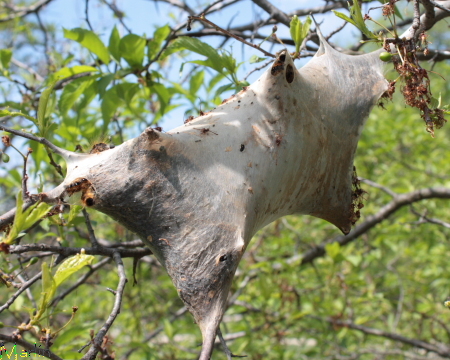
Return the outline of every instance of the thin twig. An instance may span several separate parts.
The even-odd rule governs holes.
[[[8,335],[0,334],[0,340],[5,341],[12,344],[19,345],[29,352],[27,356],[34,357],[34,356],[41,357],[45,357],[54,360],[64,360],[52,352],[48,349],[36,348],[36,344],[32,344],[26,341],[21,337],[12,335]],[[16,355],[15,359],[17,359],[17,353]],[[0,355],[1,357],[1,352]]]
[[[17,66],[18,67],[23,69],[27,71],[32,75],[33,75],[35,79],[39,82],[43,82],[45,79],[38,73],[33,69],[27,65],[14,58],[11,58],[11,63]]]
[[[89,19],[89,0],[85,0],[85,20],[88,26],[91,31],[94,31]]]
[[[47,69],[51,69],[50,68],[52,64],[49,52],[49,41],[48,37],[47,30],[44,25],[41,19],[39,12],[35,12],[38,23],[40,28],[43,33],[44,37],[44,54],[46,58],[47,64]]]
[[[247,73],[243,79],[243,80],[247,80],[247,79],[251,74],[255,72],[263,69],[273,62],[273,61],[271,58],[270,60],[266,62],[260,66],[253,69]]]
[[[0,130],[2,130],[21,137],[38,142],[46,146],[52,150],[55,153],[64,157],[65,158],[72,156],[80,156],[80,155],[64,149],[58,147],[46,139],[42,137],[38,137],[28,133],[19,130],[15,130],[0,124]]]
[[[127,280],[122,259],[118,251],[116,249],[113,253],[113,258],[117,266],[119,278],[119,283],[116,291],[114,305],[112,310],[107,320],[95,337],[92,342],[92,346],[86,354],[82,358],[82,360],[94,360],[100,350],[100,346],[102,345],[104,337],[115,320],[120,312],[121,304],[124,291]]]
[[[218,326],[217,333],[218,336],[223,349],[227,357],[227,360],[232,360],[233,356],[235,358],[243,358],[248,356],[246,355],[234,355],[230,350],[227,345],[225,340],[220,329]]]
[[[16,254],[25,253],[31,251],[50,251],[56,254],[64,255],[62,256],[66,257],[78,254],[84,249],[85,253],[91,255],[96,255],[107,256],[112,257],[115,252],[118,252],[123,258],[130,257],[140,257],[152,254],[151,250],[147,248],[137,249],[122,249],[102,247],[94,248],[67,247],[55,246],[43,244],[26,244],[24,245],[12,245],[10,248],[10,254]]]
[[[90,219],[89,215],[86,209],[84,208],[83,207],[82,211],[88,231],[89,237],[89,239],[94,249],[101,247],[97,241]]]
[[[32,13],[36,13],[38,11],[44,6],[48,4],[54,0],[41,0],[39,1],[33,5],[26,7],[14,7],[12,8],[13,12],[12,14],[6,17],[4,17],[0,19],[0,23],[5,22],[16,19],[17,18],[23,17]]]
[[[377,183],[368,179],[358,177],[358,180],[370,186],[374,187],[383,191],[389,195],[395,198],[398,194],[388,188]]]
[[[127,26],[123,20],[124,16],[124,14],[117,6],[114,2],[110,3],[109,3],[105,0],[100,0],[106,5],[107,5],[117,18],[121,24],[128,33],[132,33],[131,29]]]
[[[202,21],[203,22],[215,28],[216,30],[221,32],[225,34],[230,37],[232,37],[237,40],[247,45],[260,51],[265,55],[273,58],[277,57],[261,48],[257,45],[253,44],[238,36],[233,34],[231,32],[220,27],[208,20],[203,17],[199,16],[189,16],[189,19],[187,27],[188,31],[190,30],[190,23],[194,20]]]
[[[30,195],[28,191],[27,184],[28,177],[27,172],[27,163],[29,156],[32,152],[32,150],[33,149],[29,148],[26,154],[23,159],[24,161],[23,171],[22,176],[22,195],[23,199],[27,201],[28,200],[30,199]]]
[[[260,7],[268,13],[269,13],[270,17],[283,24],[289,27],[290,22],[290,18],[283,12],[279,9],[274,6],[273,4],[266,0],[252,0],[253,2],[254,3]]]
[[[9,308],[20,295],[22,293],[27,289],[35,282],[41,278],[41,276],[42,272],[40,272],[37,274],[32,278],[23,284],[22,284],[21,288],[8,299],[4,305],[0,306],[0,313]]]

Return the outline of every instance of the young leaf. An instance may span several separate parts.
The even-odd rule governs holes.
[[[9,233],[4,242],[7,244],[11,244],[22,232],[32,226],[36,222],[42,218],[49,210],[52,206],[45,203],[37,203],[29,207],[26,211],[22,212],[23,205],[23,201],[22,190],[20,190],[17,195],[16,202],[16,213],[13,224]]]
[[[52,207],[53,206],[45,203],[40,203],[35,206],[33,206],[29,208],[24,212],[25,220],[23,224],[23,230],[25,230],[29,228],[45,216]]]
[[[354,25],[355,26],[370,39],[378,39],[378,36],[369,30],[366,25],[358,1],[354,1],[352,6],[349,7],[351,18],[350,18],[344,14],[337,11],[333,10],[334,14],[344,20]]]
[[[184,49],[191,51],[204,56],[208,59],[206,60],[201,60],[191,61],[194,63],[210,67],[219,72],[223,74],[223,69],[225,66],[224,62],[221,56],[218,51],[209,45],[195,38],[188,37],[184,36],[180,36],[166,49],[161,57],[161,59],[177,51]]]
[[[65,86],[60,98],[59,103],[59,107],[60,111],[64,116],[71,109],[74,104],[80,97],[87,87],[91,85],[94,81],[96,77],[89,76],[72,81],[69,85]]]
[[[96,68],[91,66],[83,65],[76,65],[78,66],[69,67],[65,67],[53,74],[49,77],[49,83],[53,82],[57,80],[61,80],[71,76],[83,73],[92,72],[97,72],[100,70]]]
[[[90,265],[94,259],[94,256],[81,253],[64,260],[58,268],[54,276],[55,287],[57,287],[67,279],[68,277],[76,272],[86,265]]]
[[[0,112],[0,117],[8,116],[13,117],[17,116],[21,116],[31,121],[36,124],[37,124],[37,119],[26,114],[24,114],[20,112],[11,112],[7,109],[1,109]]]
[[[193,95],[194,98],[200,87],[203,83],[204,79],[204,71],[202,70],[203,71],[199,71],[194,75],[192,76],[189,82],[189,93]]]
[[[256,55],[252,55],[249,60],[249,62],[250,64],[262,62],[263,61],[267,59],[265,58],[263,58]]]
[[[0,51],[0,62],[1,66],[0,69],[5,69],[9,68],[9,64],[12,56],[12,51],[8,49],[3,49],[1,50]]]
[[[308,16],[304,24],[301,21],[297,16],[298,15],[294,15],[290,23],[290,33],[293,40],[295,44],[296,48],[295,52],[298,54],[300,52],[300,48],[304,40],[308,34],[311,25],[312,19]]]
[[[119,45],[120,53],[121,57],[127,61],[130,66],[135,67],[141,67],[144,57],[144,53],[146,41],[143,37],[133,34],[128,34],[121,39]]]
[[[89,30],[80,28],[76,28],[71,30],[63,29],[64,33],[64,37],[76,41],[93,53],[105,64],[109,64],[110,60],[110,56],[108,50],[98,36],[93,32]]]
[[[37,324],[45,312],[49,304],[55,293],[56,289],[55,282],[47,263],[45,261],[42,265],[42,290],[39,302],[38,310],[35,315],[31,315],[31,319],[30,324],[33,325]]]
[[[159,51],[160,51],[162,43],[169,35],[171,31],[170,27],[167,25],[164,26],[159,28],[154,32],[153,39],[148,43],[147,48],[148,56],[148,60],[151,61],[155,58]]]
[[[47,109],[49,102],[50,96],[57,81],[54,81],[43,91],[39,100],[38,113],[38,123],[37,125],[41,136],[45,137],[48,130],[51,124],[49,122],[49,118],[47,115]]]
[[[115,25],[110,35],[108,49],[112,56],[119,62],[121,58],[119,44],[120,46],[120,36],[119,32],[116,27]]]

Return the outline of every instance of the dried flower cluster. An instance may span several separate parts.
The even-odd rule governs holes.
[[[416,52],[417,48],[414,40],[398,39],[398,38],[391,41],[385,41],[384,47],[386,51],[391,52],[391,43],[395,44],[397,52],[392,59],[395,69],[400,75],[397,80],[390,82],[388,90],[383,94],[382,98],[392,99],[392,95],[395,90],[395,86],[398,79],[402,79],[404,84],[401,89],[406,104],[419,109],[422,117],[425,122],[427,131],[434,137],[434,129],[440,129],[447,121],[444,117],[444,111],[432,105],[432,94],[430,88],[430,81],[427,70],[421,67],[416,56]],[[426,35],[421,36],[422,44],[426,44]]]

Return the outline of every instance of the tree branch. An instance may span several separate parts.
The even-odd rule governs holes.
[[[293,262],[301,258],[301,265],[311,262],[317,258],[325,255],[325,246],[330,243],[337,242],[342,246],[349,243],[368,231],[375,226],[403,207],[412,203],[426,199],[438,198],[445,199],[450,199],[450,188],[428,188],[426,189],[421,189],[408,193],[395,196],[393,200],[382,208],[374,215],[370,216],[361,224],[357,226],[347,235],[343,235],[324,242],[308,251],[302,255],[298,255],[290,259],[289,263]]]
[[[27,289],[35,282],[41,278],[41,272],[40,272],[26,282],[22,284],[20,289],[9,298],[4,305],[0,306],[0,313],[9,308],[20,295],[22,293]]]
[[[28,342],[23,339],[13,335],[9,336],[9,335],[0,334],[0,340],[6,341],[8,343],[19,345],[28,351],[28,356],[34,357],[30,354],[36,354],[33,356],[42,356],[54,360],[64,360],[52,352],[48,349],[37,348],[35,345]],[[17,353],[15,358],[16,359],[18,355]],[[0,355],[1,357],[1,352]]]
[[[3,18],[0,18],[0,23],[5,22],[16,19],[17,18],[23,17],[32,13],[36,13],[38,11],[44,6],[48,4],[54,0],[41,0],[36,3],[35,4],[28,7],[13,7],[9,6],[13,13]]]
[[[436,353],[445,358],[450,358],[450,347],[443,344],[433,344],[423,341],[406,337],[398,334],[385,331],[360,325],[355,324],[350,321],[345,321],[333,319],[324,319],[319,317],[313,316],[309,316],[312,318],[330,323],[336,326],[346,327],[352,329],[360,331],[366,334],[371,335],[379,336],[383,337],[419,348],[432,352]]]
[[[113,258],[116,263],[118,269],[119,281],[115,295],[115,299],[113,308],[107,320],[97,334],[93,340],[93,345],[89,350],[82,358],[82,360],[94,360],[100,350],[101,345],[104,337],[120,312],[121,304],[125,286],[128,281],[125,274],[123,262],[118,250],[114,250],[113,254]]]
[[[268,1],[266,0],[252,0],[253,2],[264,10],[274,19],[278,22],[280,22],[288,27],[289,27],[290,22],[290,18],[283,12]]]
[[[21,137],[38,142],[46,146],[52,150],[53,152],[66,158],[74,155],[78,156],[80,155],[72,152],[58,147],[46,139],[42,137],[38,137],[28,133],[19,130],[15,130],[7,127],[1,124],[0,125],[0,130],[2,130]]]
[[[25,253],[31,251],[50,251],[54,253],[62,255],[65,257],[78,254],[84,249],[86,254],[93,255],[99,255],[104,256],[113,257],[116,252],[123,258],[132,257],[140,257],[153,254],[148,248],[136,249],[120,249],[114,248],[112,249],[104,247],[78,248],[80,247],[68,247],[54,246],[43,244],[27,244],[25,245],[12,245],[10,248],[10,254],[16,254]]]
[[[440,5],[439,10],[435,11],[434,17],[430,18],[431,14],[427,12],[421,16],[420,16],[419,20],[421,25],[422,24],[426,26],[417,26],[418,21],[415,16],[412,26],[403,33],[399,38],[404,38],[404,37],[408,40],[413,38],[417,38],[422,32],[431,28],[438,22],[443,19],[450,16],[450,1],[449,0],[445,1],[435,2]]]

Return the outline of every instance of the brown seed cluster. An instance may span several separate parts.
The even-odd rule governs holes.
[[[388,17],[394,15],[395,11],[395,3],[399,1],[397,0],[389,0],[388,2],[384,4],[382,8],[382,12],[383,16]]]
[[[2,135],[2,143],[7,147],[11,146],[11,141],[9,136],[8,135],[4,135],[3,137]]]
[[[427,131],[434,137],[434,130],[442,127],[447,120],[444,117],[444,110],[432,107],[432,94],[430,88],[430,80],[428,76],[428,71],[420,66],[419,62],[416,56],[416,44],[414,39],[409,40],[403,39],[392,39],[398,51],[397,55],[392,58],[393,64],[395,69],[399,74],[404,83],[401,88],[401,92],[404,97],[406,105],[417,108],[421,111],[421,116],[425,122]],[[392,94],[394,93],[396,81],[394,81],[389,84],[388,90],[382,95],[382,98],[392,99]],[[391,42],[385,42],[385,50],[391,53]],[[426,34],[421,35],[421,43],[426,45]],[[380,103],[381,107],[384,104]]]

